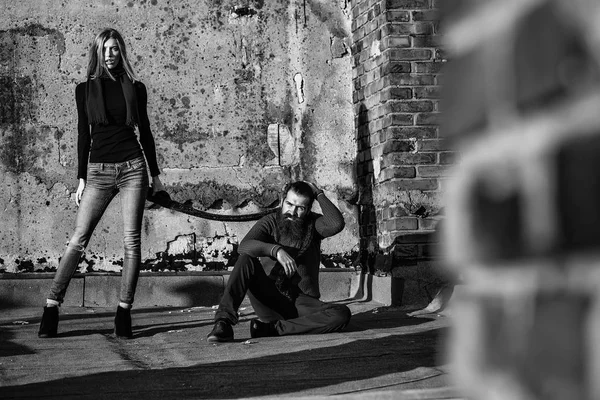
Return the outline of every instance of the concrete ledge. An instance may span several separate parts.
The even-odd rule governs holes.
[[[230,272],[186,272],[184,273],[141,273],[136,291],[135,307],[170,306],[186,307],[199,306],[211,306],[218,303],[222,295]],[[76,274],[71,281],[65,299],[64,306],[114,307],[118,301],[121,281],[121,275],[116,273],[89,273],[85,274]],[[5,273],[0,275],[0,308],[43,305],[49,291],[54,273],[21,273],[17,274]],[[353,270],[337,269],[320,269],[321,301],[338,301],[353,298],[359,290],[361,274]],[[382,281],[381,286],[385,285]]]
[[[206,306],[217,304],[222,296],[224,288],[224,279],[222,275],[185,275],[163,276],[141,275],[138,281],[135,297],[135,307],[170,306],[188,307],[202,305]],[[121,275],[106,275],[102,276],[86,276],[85,281],[84,306],[100,307],[111,306],[115,304],[119,298],[121,279]]]
[[[49,292],[54,274],[41,273],[43,274],[0,274],[0,309],[4,308],[30,306],[39,306],[44,304]],[[72,277],[63,304],[66,306],[84,306],[84,293],[85,281],[82,275]]]

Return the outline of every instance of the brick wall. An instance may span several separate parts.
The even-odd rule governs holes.
[[[440,43],[438,0],[353,0],[352,5],[353,21],[352,25],[354,66],[353,73],[357,147],[357,176],[359,184],[360,232],[363,265],[368,265],[371,271],[402,274],[393,270],[397,267],[417,264],[419,260],[431,259],[435,252],[434,235],[441,208],[440,195],[444,186],[443,181],[453,157],[448,144],[438,136],[439,111],[440,71],[445,62]]]
[[[449,263],[463,276],[465,284],[452,303],[454,333],[451,348],[454,375],[467,398],[505,400],[600,399],[600,300],[600,223],[600,82],[598,21],[600,10],[595,0],[568,0],[541,1],[504,0],[480,2],[449,0],[444,19],[446,45],[452,50],[445,74],[442,133],[459,145],[461,161],[448,188],[446,237]]]

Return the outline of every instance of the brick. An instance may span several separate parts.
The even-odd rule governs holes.
[[[362,3],[358,3],[360,4],[352,8],[352,19],[355,20],[360,14],[360,9],[359,5]]]
[[[414,88],[414,97],[417,99],[439,99],[441,96],[441,87],[439,86],[428,86],[426,87],[418,87]]]
[[[380,173],[378,178],[379,182],[384,182],[392,179],[409,178],[415,178],[415,167],[396,167],[392,166],[384,168]]]
[[[390,153],[403,152],[413,152],[416,146],[415,142],[410,140],[391,140],[384,143],[382,151],[382,156]]]
[[[416,125],[439,125],[440,123],[440,117],[441,113],[437,113],[432,112],[428,113],[423,113],[417,114],[416,121]]]
[[[378,64],[376,60],[377,59],[371,58],[367,60],[362,64],[362,66],[364,71],[367,72],[373,70],[374,68],[378,68]]]
[[[380,48],[382,52],[391,48],[407,48],[411,47],[411,39],[407,36],[390,36],[383,38]]]
[[[385,103],[385,107],[386,111],[392,113],[397,112],[406,113],[425,112],[429,112],[433,111],[433,105],[431,101],[396,101],[392,100]]]
[[[436,236],[429,234],[417,233],[419,234],[415,234],[405,235],[395,238],[395,243],[404,244],[412,244],[427,243],[433,241],[437,241]]]
[[[381,92],[381,101],[384,102],[388,100],[404,100],[411,99],[413,95],[413,90],[410,88],[386,87]]]
[[[444,120],[443,129],[443,136],[462,136],[486,126],[488,122],[488,108],[486,92],[489,86],[483,74],[484,66],[484,56],[482,48],[476,48],[470,52],[453,59],[448,64],[444,71],[446,84],[444,88],[442,103],[442,113],[453,117]]]
[[[385,13],[386,19],[388,22],[397,23],[406,22],[410,22],[410,12],[406,11],[388,11]]]
[[[430,35],[434,32],[432,23],[428,22],[420,22],[416,23],[388,23],[381,26],[381,33],[382,37],[398,35]]]
[[[363,50],[359,55],[359,59],[357,60],[361,63],[365,62],[367,60],[371,57],[371,54],[369,50],[367,49],[365,50]]]
[[[358,4],[359,14],[360,15],[368,12],[370,8],[369,2],[367,1],[363,1]]]
[[[433,177],[446,177],[451,176],[450,173],[449,168],[444,166],[419,166],[417,169],[419,177],[426,177],[424,178]]]
[[[376,81],[366,84],[365,91],[365,97],[369,97],[383,89],[384,84],[383,80],[376,80]]]
[[[416,9],[427,9],[430,7],[429,0],[385,0],[385,6],[387,10],[394,9],[407,9],[411,10]]]
[[[422,230],[436,230],[438,224],[440,220],[439,219],[431,218],[421,218],[423,219],[419,219],[419,229]]]
[[[390,126],[400,125],[404,126],[409,125],[413,125],[414,121],[414,114],[389,114],[384,116],[382,129]]]
[[[427,243],[423,244],[418,244],[418,254],[419,252],[418,258],[422,259],[440,258],[443,254],[443,250],[442,246],[436,243]],[[421,230],[421,225],[420,228]]]
[[[465,319],[473,329],[462,331],[462,341],[456,341],[462,346],[453,350],[472,358],[471,363],[482,371],[494,371],[502,375],[509,375],[515,378],[512,384],[522,393],[531,393],[533,398],[542,399],[558,398],[571,399],[591,399],[597,397],[589,395],[591,361],[590,350],[590,305],[593,301],[590,295],[564,290],[539,290],[526,292],[525,299],[515,302],[514,298],[497,295],[485,295],[469,293],[468,299],[464,296],[462,302],[473,302],[461,308],[473,313],[470,317]],[[475,398],[484,398],[489,391],[488,380],[479,378],[480,374],[473,371],[473,376],[477,378],[471,382],[470,388]],[[528,316],[527,329],[523,329],[522,324],[516,323],[514,310],[529,307],[531,311]],[[561,396],[554,396],[557,390],[547,387],[550,379],[554,388],[560,388]],[[515,285],[523,283],[514,280]]]
[[[430,140],[420,140],[418,143],[418,147],[419,151],[441,151],[450,149],[450,142],[446,139],[432,139]]]
[[[496,174],[491,172],[499,167],[493,164],[485,169],[478,169],[477,174],[465,190],[465,206],[469,211],[468,222],[464,224],[466,232],[465,233],[470,239],[468,247],[462,250],[468,253],[473,253],[469,258],[480,261],[506,261],[521,258],[528,255],[523,214],[524,201],[521,193],[515,187],[511,190],[505,190],[499,195],[493,178]],[[518,180],[518,172],[507,164],[503,169],[503,176],[508,181]]]
[[[404,218],[397,218],[390,220],[386,221],[385,226],[388,231],[418,230],[418,222],[416,218],[406,217]]]
[[[394,73],[388,75],[389,84],[393,86],[395,85],[400,86],[430,86],[435,84],[435,77],[432,75],[401,74],[400,74]]]
[[[413,62],[412,64],[414,73],[434,74],[440,72],[446,63],[438,62]]]
[[[516,30],[515,53],[511,57],[514,63],[516,101],[521,109],[537,108],[563,98],[569,91],[569,85],[574,85],[578,81],[589,79],[589,74],[582,71],[596,69],[594,58],[582,43],[578,33],[564,22],[559,13],[551,3],[545,3],[523,18]],[[557,72],[557,66],[570,61],[578,65],[571,71],[578,71],[566,80],[574,81],[567,83],[561,73]]]
[[[598,224],[600,213],[600,181],[597,176],[600,168],[600,139],[599,132],[595,132],[595,136],[571,139],[560,147],[554,160],[554,170],[558,172],[556,186],[560,189],[557,200],[558,216],[558,245],[565,252],[570,252],[594,249],[600,248],[600,224]]]
[[[376,31],[379,26],[379,23],[377,19],[371,21],[366,24],[366,32],[367,32],[371,33]]]
[[[375,16],[379,16],[381,12],[381,8],[380,4],[376,4],[373,6],[374,14]]]
[[[388,154],[382,157],[381,166],[392,166],[426,164],[435,164],[437,159],[436,154],[434,153],[408,153],[399,152]]]
[[[396,139],[406,139],[415,138],[419,139],[426,138],[435,138],[437,135],[437,128],[433,127],[402,127],[392,126],[394,127],[389,127],[385,130],[387,135],[386,138],[387,140]]]
[[[353,31],[353,40],[354,42],[358,42],[359,41],[365,37],[365,31],[364,27],[359,27],[359,28]]]
[[[439,155],[439,163],[443,165],[454,164],[457,162],[458,158],[458,153],[454,152],[441,152]]]
[[[417,258],[419,251],[419,247],[415,244],[394,244],[394,256],[398,258]]]
[[[397,183],[399,190],[434,190],[438,188],[438,181],[435,179],[422,179],[416,178],[414,179],[402,179],[394,180],[394,183]]]
[[[368,126],[370,132],[374,132],[382,130],[383,122],[381,118],[378,119],[370,122]]]
[[[388,219],[396,217],[401,217],[408,216],[407,212],[404,208],[400,207],[389,207],[387,208],[386,209],[387,213],[385,218]]]
[[[438,47],[442,45],[442,36],[438,35],[422,35],[418,36],[414,36],[412,39],[412,46],[415,48],[421,48],[434,47],[432,48]]]
[[[368,110],[368,116],[370,121],[374,121],[376,120],[385,114],[384,111],[385,111],[382,105],[377,105]],[[374,133],[374,130],[372,130],[371,133]]]
[[[369,9],[367,12],[367,16],[369,20],[372,20],[374,17],[374,11],[373,9]]]
[[[384,76],[391,73],[411,73],[411,64],[408,62],[397,62],[391,61],[386,63],[381,66],[381,75]]]
[[[417,11],[412,12],[412,20],[415,21],[437,21],[441,19],[441,15],[440,11],[436,9],[431,9],[433,10]]]
[[[362,14],[364,15],[360,15],[357,19],[356,17],[357,25],[359,27],[361,27],[365,25],[368,21],[368,17],[366,14]],[[368,31],[365,27],[365,35]]]

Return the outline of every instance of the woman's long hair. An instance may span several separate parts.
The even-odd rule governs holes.
[[[111,38],[116,40],[119,50],[122,65],[131,82],[136,82],[137,78],[129,61],[127,54],[125,43],[121,35],[116,29],[108,28],[99,33],[95,38],[89,50],[89,59],[87,71],[87,75],[89,79],[94,79],[99,77],[106,73],[111,79],[115,80],[115,77],[111,74],[104,61],[104,43]]]

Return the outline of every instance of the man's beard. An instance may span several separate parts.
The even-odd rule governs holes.
[[[280,240],[286,243],[281,243],[295,247],[300,247],[306,234],[307,223],[305,218],[296,217],[288,213],[280,213],[278,216],[278,227],[280,235]]]

